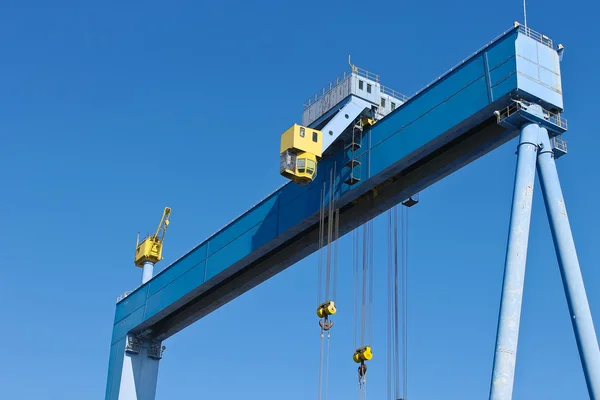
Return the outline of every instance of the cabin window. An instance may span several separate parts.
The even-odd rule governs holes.
[[[306,160],[305,158],[301,158],[297,160],[297,164],[296,166],[299,174],[300,173],[304,173],[305,171],[306,164]]]
[[[370,93],[371,93],[371,89],[372,85],[371,84],[367,84],[367,92]]]
[[[315,171],[316,164],[314,160],[307,159],[307,173],[313,175]]]
[[[396,104],[393,102],[391,102],[391,110],[395,110],[396,108]]]
[[[359,80],[359,89],[362,90],[363,90],[363,81],[361,80]]]
[[[300,130],[300,137],[305,137],[305,128],[301,127]]]
[[[313,142],[317,143],[318,141],[318,132],[313,132],[312,138]]]
[[[386,103],[385,98],[381,98],[381,107],[384,107],[385,109]]]

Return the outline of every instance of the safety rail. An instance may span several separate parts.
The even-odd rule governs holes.
[[[562,135],[558,135],[552,138],[551,139],[551,144],[554,149],[556,149],[562,153],[566,154],[568,149],[567,150],[567,145],[566,140],[562,139]]]
[[[316,93],[314,97],[309,98],[305,104],[303,104],[303,109],[305,110],[317,102],[321,98],[340,85],[350,78],[351,74],[346,71],[345,70],[342,76],[336,77],[335,81],[329,82],[328,86],[324,87],[320,93]]]
[[[116,303],[118,303],[131,294],[134,291],[127,291],[125,292],[119,296],[118,297]]]
[[[533,39],[553,49],[553,41],[547,36],[535,31],[528,27],[517,22],[514,22],[515,26],[518,27],[519,32],[520,32]]]
[[[376,82],[377,83],[379,83],[379,75],[372,73],[368,71],[355,66],[356,65],[352,65],[352,73],[353,73],[359,76]]]
[[[408,101],[410,97],[406,95],[396,91],[388,87],[381,85],[381,93],[389,95],[400,100],[404,102]]]
[[[334,89],[342,84],[353,75],[352,74],[359,76],[377,83],[379,83],[380,79],[379,75],[373,73],[358,67],[352,65],[350,71],[344,71],[343,75],[339,76],[333,81],[329,82],[329,84],[322,89],[320,93],[316,93],[314,97],[310,97],[304,105],[303,103],[303,110],[305,110],[313,105],[320,99],[325,96]],[[393,96],[404,102],[408,100],[409,97],[390,88],[380,85],[383,93]]]
[[[531,108],[532,104],[524,100],[516,100],[510,105],[501,111],[496,114],[498,122],[499,122],[522,110],[531,114],[536,115],[538,114],[535,109]],[[565,130],[569,129],[568,126],[567,120],[558,113],[551,112],[539,106],[539,110],[541,110],[541,115],[537,115],[540,117],[554,125]]]

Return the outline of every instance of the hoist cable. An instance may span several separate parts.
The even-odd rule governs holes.
[[[393,236],[394,246],[394,275],[393,279],[394,287],[394,328],[393,326],[395,337],[394,359],[395,383],[395,394],[396,398],[399,398],[399,359],[398,348],[399,344],[398,331],[398,302],[399,296],[398,291],[398,282],[399,278],[398,273],[398,237],[397,208],[394,208],[394,223],[393,230],[394,238]]]
[[[373,341],[373,299],[374,265],[374,253],[373,249],[374,243],[374,228],[373,221],[369,221],[369,245],[368,249],[369,253],[369,307],[369,334],[368,343],[372,345]]]
[[[328,223],[328,241],[326,273],[326,290],[325,301],[334,300],[334,298],[329,298],[331,271],[332,247],[335,246],[334,257],[337,263],[337,242],[335,244],[331,243],[337,239],[333,235],[334,224],[336,226],[336,215],[339,215],[339,211],[335,209],[335,184],[334,180],[336,172],[336,163],[330,172],[329,210],[327,219]],[[330,329],[327,332],[327,352],[325,366],[325,400],[328,400],[329,378],[330,341],[331,337]],[[335,289],[337,285],[337,278],[336,271],[334,271],[333,282],[333,292],[335,297]]]
[[[319,369],[318,390],[318,399],[321,400],[322,396],[322,387],[323,369],[322,371],[323,365],[323,354],[324,340],[323,335],[321,335],[320,340],[320,356]]]
[[[326,270],[326,278],[325,297],[324,301],[329,301],[330,278],[331,274],[331,250],[333,223],[332,219],[333,215],[333,180],[334,172],[332,168],[330,171],[329,194],[328,204],[327,221],[327,247]]]
[[[339,211],[335,207],[335,182],[336,164],[330,171],[329,182],[329,192],[327,197],[327,183],[323,182],[320,201],[319,244],[319,250],[318,303],[317,307],[327,301],[332,301],[335,299],[328,297],[331,289],[335,298],[337,283],[337,240],[339,233]],[[321,400],[323,395],[323,390],[325,393],[325,400],[328,400],[329,376],[330,342],[331,335],[329,328],[332,326],[326,327],[327,319],[327,314],[322,326],[321,333],[319,375],[319,393],[318,398]],[[325,261],[325,271],[323,271],[323,248],[325,245],[325,215],[327,219],[327,245]],[[334,261],[333,282],[331,282],[332,274],[332,248],[334,253],[333,256]],[[327,347],[324,346],[324,332],[327,331]],[[322,289],[323,281],[323,275],[325,275],[325,290]],[[326,198],[328,207],[326,211],[325,204]],[[320,297],[324,294],[325,298]]]
[[[330,340],[327,340],[327,354],[326,358],[325,377],[325,400],[329,399],[328,398],[329,380],[328,382],[329,373],[328,375],[329,369],[330,347]]]
[[[323,202],[324,204],[325,187],[324,183],[320,196],[319,219],[319,239],[318,262],[317,304],[317,308],[321,304],[323,265],[322,249],[323,247],[323,233],[324,211]],[[323,368],[323,361],[324,343],[323,332],[321,332],[320,339],[319,373],[318,380],[318,400],[322,400],[322,390]]]
[[[408,380],[407,380],[408,340],[408,327],[407,323],[408,315],[408,306],[407,302],[408,296],[408,240],[409,232],[408,224],[409,220],[408,215],[408,208],[406,208],[405,213],[406,222],[403,233],[403,248],[402,279],[402,335],[403,339],[402,346],[403,365],[402,369],[403,377],[403,399],[406,400],[408,391],[407,384]]]
[[[335,239],[334,246],[334,262],[333,285],[333,295],[332,297],[335,301],[337,298],[337,287],[338,265],[338,251],[339,229],[339,209],[337,209],[335,215],[335,226],[334,241]]]
[[[361,298],[362,302],[362,308],[361,331],[361,346],[365,345],[366,314],[367,312],[366,305],[367,289],[367,281],[368,273],[367,269],[368,265],[367,258],[367,226],[366,223],[363,227],[363,243],[362,262],[362,294]]]
[[[323,264],[322,250],[323,246],[323,239],[324,207],[325,184],[323,184],[320,197],[319,218],[319,241],[318,248],[319,246],[318,255],[318,268],[317,307],[319,307],[321,303],[322,286]]]
[[[392,211],[388,209],[387,216],[387,285],[387,296],[388,300],[387,309],[387,400],[393,400],[392,395],[394,392],[392,381],[393,377],[392,365],[393,365],[392,359],[393,351],[393,342],[392,338],[393,334],[392,330],[393,324],[392,309],[393,294],[392,287],[393,283],[392,260]]]
[[[357,342],[358,322],[358,316],[359,312],[358,305],[358,252],[358,235],[359,237],[358,228],[353,231],[352,243],[353,242],[352,248],[353,276],[353,348],[353,352],[358,346]]]

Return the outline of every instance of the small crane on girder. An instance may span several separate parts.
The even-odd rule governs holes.
[[[153,236],[147,236],[140,244],[139,237],[139,232],[138,235],[134,260],[135,265],[143,269],[145,263],[150,262],[154,265],[162,259],[162,247],[169,221],[171,210],[169,207],[165,207],[162,217],[156,231]]]

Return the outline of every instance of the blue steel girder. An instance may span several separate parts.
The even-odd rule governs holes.
[[[361,162],[360,181],[353,185],[345,184],[351,170],[345,166],[349,156],[342,143],[319,163],[319,175],[314,182],[306,186],[288,183],[190,251],[117,304],[114,323],[106,399],[116,398],[126,337],[129,332],[157,340],[165,339],[317,250],[318,240],[319,202],[322,188],[334,169],[333,196],[340,211],[340,235],[348,232],[518,135],[518,130],[497,124],[494,111],[506,108],[517,98],[540,104],[553,112],[562,112],[562,94],[558,53],[547,44],[543,43],[519,26],[509,30],[419,92],[363,134],[361,148],[353,154]]]

